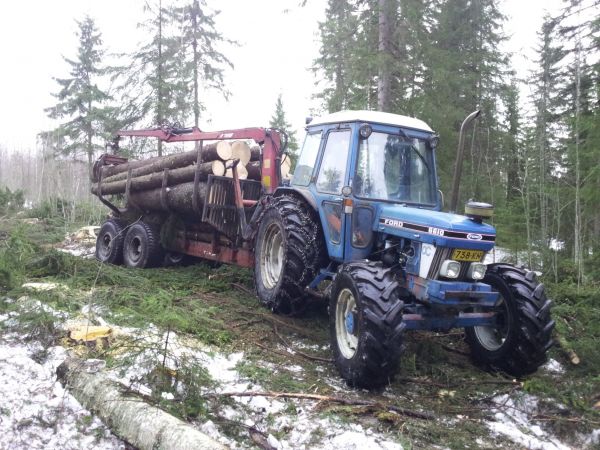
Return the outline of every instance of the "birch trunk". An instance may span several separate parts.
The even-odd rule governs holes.
[[[110,379],[102,373],[88,373],[81,369],[82,360],[69,358],[57,368],[58,378],[69,390],[74,397],[85,407],[95,413],[106,423],[110,424],[112,430],[115,434],[135,447],[144,450],[226,450],[224,446],[188,424],[155,407],[148,404],[138,397],[123,394],[124,387]]]

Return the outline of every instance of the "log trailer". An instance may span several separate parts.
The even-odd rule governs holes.
[[[166,143],[196,141],[196,150],[178,155],[192,165],[184,178],[174,175],[183,171],[170,156],[130,162],[116,155],[102,155],[93,170],[94,192],[112,211],[112,217],[101,226],[95,253],[100,261],[140,268],[176,263],[186,255],[253,268],[256,292],[261,303],[277,313],[294,314],[303,311],[310,297],[329,302],[330,343],[340,375],[352,386],[372,388],[388,384],[398,369],[404,333],[410,330],[445,330],[462,327],[475,362],[519,376],[530,374],[545,362],[554,324],[550,314],[551,303],[534,273],[508,264],[483,264],[485,255],[494,248],[496,229],[483,221],[492,216],[492,205],[467,202],[464,215],[442,212],[443,197],[438,189],[435,154],[439,139],[427,124],[415,118],[372,111],[341,111],[307,122],[307,133],[291,181],[283,182],[280,171],[286,137],[277,130],[257,128],[211,132],[189,129],[162,128],[119,132],[113,149],[117,150],[119,136],[155,137]],[[260,145],[258,178],[242,180],[238,175],[239,158],[227,162],[232,177],[207,173],[207,155],[215,155],[215,145],[203,141],[253,140]],[[102,192],[120,176],[124,207],[119,207]]]

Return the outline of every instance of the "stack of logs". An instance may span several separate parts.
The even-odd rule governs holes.
[[[197,150],[142,160],[131,161],[121,164],[102,167],[102,182],[92,184],[92,193],[106,195],[122,194],[126,192],[129,170],[132,170],[129,189],[129,201],[139,208],[149,210],[171,210],[187,213],[194,211],[193,201],[194,181],[198,169],[199,181],[197,190],[198,194],[198,203],[202,204],[206,194],[206,181],[210,175],[233,177],[232,168],[226,169],[229,161],[239,159],[237,170],[240,179],[261,180],[261,148],[257,145],[251,147],[244,141],[220,141],[215,143],[204,145],[201,152],[201,164],[197,167]],[[290,176],[290,161],[286,154],[281,164],[281,172],[284,179]],[[161,197],[162,183],[166,183],[166,198]]]

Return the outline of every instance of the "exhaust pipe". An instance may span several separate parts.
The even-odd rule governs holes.
[[[464,155],[464,136],[466,127],[472,123],[480,114],[482,110],[476,110],[467,116],[462,123],[460,130],[458,147],[454,170],[453,184],[451,194],[450,207],[449,205],[450,212],[455,213],[459,196],[460,181]]]

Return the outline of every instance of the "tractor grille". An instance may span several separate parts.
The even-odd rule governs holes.
[[[235,199],[234,182],[233,178],[224,177],[209,175],[207,185],[207,193],[203,208],[202,221],[210,224],[228,237],[233,240],[239,235],[239,219],[235,203]],[[240,180],[240,185],[243,199],[252,200],[259,200],[261,193],[261,183],[253,180]],[[247,220],[249,218],[249,211],[246,211]]]
[[[443,261],[450,258],[454,249],[455,248],[437,248],[428,275],[428,279],[432,279],[435,280],[439,278],[439,272],[441,265]],[[469,262],[461,262],[461,269],[458,278],[454,279],[456,281],[467,281],[467,274],[470,264]]]
[[[443,261],[449,258],[453,249],[449,248],[441,248],[437,247],[428,275],[428,279],[434,280],[438,279],[439,273],[440,268]]]

